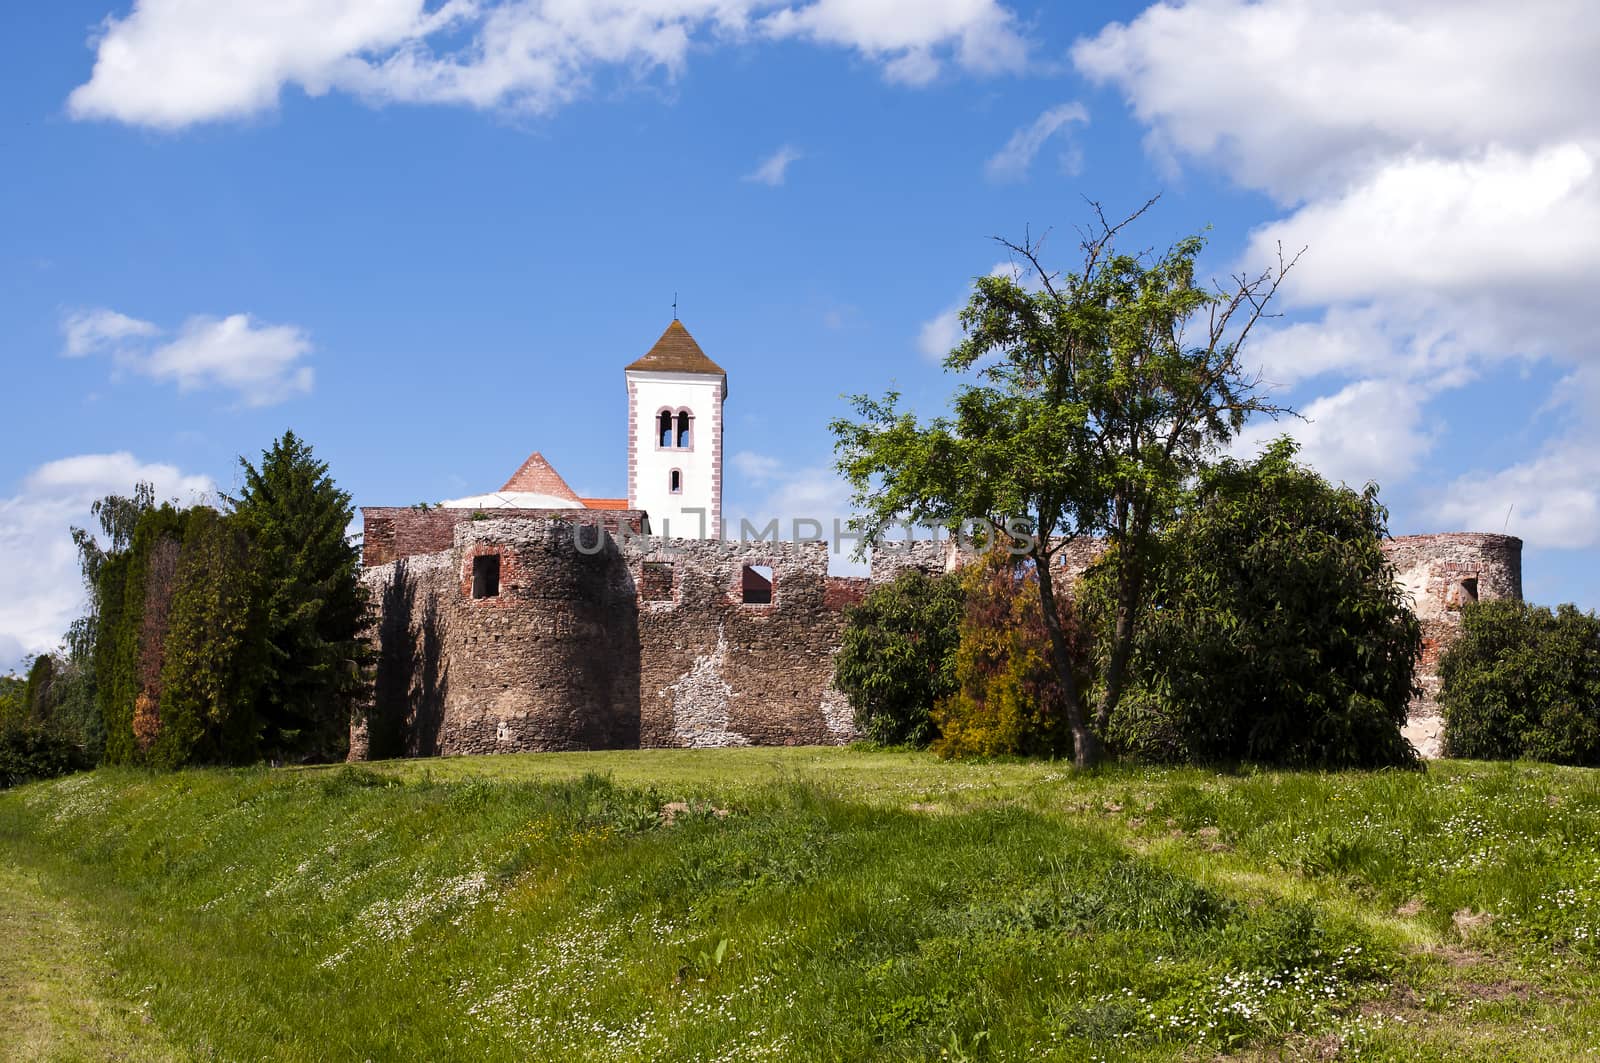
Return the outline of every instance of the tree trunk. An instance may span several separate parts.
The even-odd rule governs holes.
[[[1136,558],[1127,556],[1135,552],[1126,550],[1123,561],[1124,569],[1118,581],[1117,610],[1103,693],[1095,715],[1095,726],[1103,733],[1124,691],[1128,665],[1131,658],[1142,592],[1143,568]]]
[[[1053,664],[1066,698],[1067,723],[1073,738],[1075,766],[1079,768],[1097,767],[1103,757],[1103,748],[1098,735],[1086,722],[1084,705],[1056,605],[1049,557],[1034,556],[1040,590],[1040,602],[1045,626],[1050,639]]]

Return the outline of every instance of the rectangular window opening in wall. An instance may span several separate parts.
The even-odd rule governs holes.
[[[744,604],[759,605],[769,605],[773,602],[775,585],[773,567],[764,565],[748,565],[743,567],[741,580],[742,600]]]
[[[484,554],[473,557],[472,598],[477,599],[498,597],[500,585],[500,556],[496,554]]]
[[[1460,580],[1463,600],[1467,602],[1476,602],[1479,600],[1478,581],[1477,577],[1467,577]]]
[[[640,588],[642,599],[646,601],[673,601],[674,564],[667,562],[644,562],[642,566]]]
[[[673,494],[678,494],[682,493],[683,487],[683,479],[682,472],[677,469],[672,469],[669,475],[669,492]]]

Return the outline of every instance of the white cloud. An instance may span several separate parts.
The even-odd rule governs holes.
[[[741,451],[734,454],[731,464],[737,473],[753,484],[763,484],[771,481],[781,472],[782,464],[778,459],[750,451]]]
[[[742,180],[774,186],[779,186],[785,183],[787,170],[791,164],[802,157],[801,152],[789,145],[784,145],[766,159],[751,173],[745,176]]]
[[[1491,531],[1503,528],[1539,546],[1574,549],[1600,547],[1600,423],[1592,415],[1600,406],[1600,365],[1588,365],[1568,376],[1556,387],[1556,399],[1536,414],[1557,428],[1535,454],[1498,471],[1477,470],[1457,478],[1433,500],[1434,515],[1443,522]]]
[[[301,329],[288,325],[258,325],[247,314],[233,314],[221,319],[199,316],[186,320],[174,342],[156,348],[142,364],[142,371],[154,377],[174,380],[182,390],[222,388],[234,391],[250,406],[271,405],[298,393],[310,392],[314,380],[312,368],[297,364],[312,349],[309,339]]]
[[[760,24],[763,32],[774,37],[796,36],[827,44],[851,48],[885,63],[885,74],[890,80],[915,85],[926,84],[937,76],[941,68],[940,51],[950,48],[959,67],[981,73],[999,73],[1018,70],[1027,60],[1027,44],[1015,31],[1011,14],[994,0],[818,0],[812,3],[788,7],[765,17]]]
[[[1309,249],[1279,294],[1296,319],[1260,333],[1251,352],[1269,378],[1289,385],[1318,378],[1325,393],[1306,408],[1328,427],[1306,426],[1307,456],[1335,475],[1391,482],[1416,471],[1433,446],[1427,406],[1443,390],[1471,386],[1487,366],[1510,359],[1550,359],[1580,374],[1600,371],[1600,332],[1590,295],[1600,263],[1600,113],[1588,104],[1600,90],[1600,23],[1589,0],[1538,0],[1510,6],[1488,0],[1339,0],[1165,0],[1074,45],[1073,61],[1091,79],[1120,88],[1147,129],[1147,145],[1155,158],[1213,166],[1241,185],[1266,191],[1285,211],[1253,232],[1241,267],[1255,269],[1275,260],[1277,246]],[[1594,499],[1574,457],[1599,450],[1600,403],[1590,403],[1537,453],[1458,480],[1433,509],[1437,519],[1497,530],[1513,502],[1532,545],[1572,545]]]
[[[1475,154],[1491,143],[1516,151],[1534,149],[1600,125],[1591,101],[1600,91],[1600,27],[1591,0],[1534,0],[1516,5],[1493,0],[1338,0],[1165,0],[1126,23],[1115,23],[1073,46],[1074,63],[1091,79],[1120,87],[1157,142],[1175,152],[1220,166],[1240,182],[1268,190],[1287,203],[1336,187],[1385,159],[1402,156],[1422,146],[1439,155]]]
[[[1456,479],[1436,503],[1433,511],[1446,525],[1493,531],[1508,531],[1540,546],[1560,548],[1587,548],[1600,546],[1600,453],[1593,444],[1566,440],[1529,459],[1496,472],[1466,474]]]
[[[1088,123],[1089,114],[1081,104],[1074,102],[1060,105],[1046,110],[1031,123],[1016,130],[1001,149],[985,163],[985,174],[989,180],[997,182],[1019,181],[1025,179],[1036,157],[1046,142],[1064,128],[1073,123]],[[1071,150],[1063,157],[1063,170],[1074,174],[1081,163],[1081,157]]]
[[[1277,243],[1312,249],[1302,268],[1291,272],[1283,292],[1296,303],[1317,304],[1386,299],[1393,294],[1472,298],[1487,291],[1513,304],[1551,291],[1588,302],[1600,261],[1600,165],[1600,141],[1589,145],[1566,141],[1526,152],[1493,147],[1455,159],[1406,153],[1330,195],[1313,200],[1285,218],[1267,224],[1252,235],[1250,256],[1267,260]]]
[[[70,314],[63,322],[66,356],[110,352],[118,365],[156,379],[174,381],[182,391],[218,388],[235,392],[246,406],[265,406],[311,390],[315,372],[301,362],[312,348],[308,335],[296,326],[261,324],[245,313],[219,318],[198,315],[187,318],[171,341],[159,344],[152,339],[162,331],[156,326],[104,308]]]
[[[1423,390],[1380,380],[1362,380],[1313,401],[1299,411],[1304,420],[1285,418],[1276,422],[1260,418],[1250,423],[1231,448],[1236,455],[1254,457],[1269,440],[1285,434],[1293,437],[1302,445],[1299,458],[1330,479],[1358,487],[1371,480],[1385,486],[1414,472],[1436,443],[1436,433],[1424,426],[1424,402],[1428,395]]]
[[[964,301],[953,304],[921,325],[917,339],[918,350],[927,358],[933,361],[942,361],[962,339],[963,332],[959,317]]]
[[[138,481],[153,482],[158,499],[174,497],[185,503],[208,499],[215,491],[209,477],[185,474],[173,465],[141,462],[128,452],[71,456],[37,467],[25,479],[18,494],[0,500],[0,669],[15,663],[21,654],[47,651],[58,646],[69,623],[81,613],[85,600],[75,549],[69,535],[69,526],[92,527],[91,502],[108,494],[129,494]]]
[[[121,341],[158,335],[160,329],[152,323],[138,320],[108,309],[95,309],[71,313],[62,321],[65,344],[63,352],[64,357],[80,357],[99,351],[115,348]]]
[[[423,0],[207,0],[137,0],[131,14],[106,19],[97,40],[93,76],[68,97],[74,117],[108,119],[171,130],[204,121],[243,117],[273,110],[286,86],[317,96],[334,90],[353,92],[373,102],[443,103],[547,113],[585,92],[596,72],[612,67],[636,77],[679,74],[692,47],[757,39],[796,39],[853,50],[882,65],[889,80],[921,85],[937,76],[947,62],[982,75],[1016,69],[1026,61],[1027,46],[1013,28],[1013,17],[995,0],[823,0],[787,5],[775,0],[454,0],[430,8]]]

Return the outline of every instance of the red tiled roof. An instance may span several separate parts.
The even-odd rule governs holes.
[[[628,500],[624,498],[583,498],[579,499],[587,509],[598,510],[623,511],[628,509]]]
[[[559,474],[539,452],[533,452],[500,490],[504,492],[525,492],[542,494],[570,500],[576,505],[582,505],[581,500]]]
[[[699,346],[679,320],[674,319],[654,345],[643,357],[626,366],[626,370],[636,370],[697,373],[726,377],[725,371],[705,355]]]

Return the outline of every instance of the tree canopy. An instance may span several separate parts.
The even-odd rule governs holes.
[[[1216,287],[1198,282],[1195,264],[1204,247],[1203,236],[1186,237],[1158,255],[1120,250],[1118,235],[1151,205],[1110,224],[1096,205],[1093,225],[1081,235],[1081,265],[1066,273],[1046,266],[1042,241],[1002,242],[1019,266],[1015,276],[980,276],[961,315],[964,337],[943,362],[949,372],[963,376],[949,414],[924,421],[898,408],[898,393],[853,399],[856,417],[833,422],[839,470],[852,486],[867,540],[900,519],[955,528],[975,518],[1025,533],[1014,547],[1034,562],[1052,665],[1066,696],[1066,715],[1077,764],[1089,766],[1102,757],[1101,735],[1121,695],[1145,596],[1144,581],[1153,538],[1174,516],[1186,485],[1252,415],[1284,412],[1263,395],[1240,359],[1242,347],[1292,262]],[[1106,664],[1093,695],[1078,683],[1057,601],[1056,556],[1067,543],[1083,537],[1104,537],[1112,546],[1114,620]]]
[[[1111,732],[1115,745],[1142,758],[1183,762],[1252,762],[1304,767],[1371,767],[1413,764],[1416,756],[1401,732],[1415,689],[1412,668],[1421,648],[1421,631],[1383,551],[1387,517],[1372,483],[1360,491],[1333,485],[1295,460],[1295,443],[1281,438],[1253,461],[1224,460],[1202,472],[1193,496],[1154,550],[1148,567],[1148,608],[1135,648],[1129,693],[1112,719]],[[1114,587],[1098,572],[1089,577],[1085,603],[1106,617]]]
[[[367,650],[359,635],[367,614],[367,598],[359,577],[359,553],[345,535],[354,514],[349,495],[334,484],[326,463],[316,458],[310,446],[289,430],[264,453],[259,467],[240,458],[244,482],[237,497],[228,498],[240,528],[249,537],[260,613],[250,636],[256,644],[249,651],[262,663],[255,712],[262,728],[262,748],[271,756],[284,759],[326,759],[341,755],[347,746],[350,709],[361,687]]]
[[[955,655],[963,612],[963,595],[960,578],[953,574],[932,577],[908,568],[891,582],[874,587],[860,604],[848,608],[840,649],[835,658],[835,684],[852,704],[857,725],[870,740],[885,744],[926,745],[936,734],[930,713],[937,702],[955,691]]]

